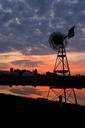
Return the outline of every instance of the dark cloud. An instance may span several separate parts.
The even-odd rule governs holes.
[[[36,0],[0,0],[0,52],[4,52],[16,50],[20,50],[23,54],[27,55],[40,54],[40,55],[45,54],[51,54],[52,52],[48,42],[49,34],[54,31],[59,31],[63,32],[67,34],[67,30],[73,25],[75,24],[76,26],[76,36],[72,39],[69,42],[69,47],[68,45],[70,51],[85,51],[85,42],[84,44],[85,36],[85,1],[83,0]],[[29,47],[31,47],[31,51],[30,52],[28,51]],[[83,27],[83,32],[82,30]]]
[[[32,67],[38,67],[36,66],[40,65],[44,63],[41,61],[36,61],[24,60],[16,60],[18,61],[13,61],[12,64],[16,65],[20,65]]]

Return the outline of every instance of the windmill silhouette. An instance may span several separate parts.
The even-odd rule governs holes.
[[[70,28],[67,35],[65,35],[59,32],[54,32],[50,35],[49,40],[50,45],[53,50],[56,51],[57,55],[55,63],[53,72],[57,74],[57,76],[65,76],[63,77],[67,76],[70,76],[71,75],[68,61],[66,53],[66,49],[65,48],[67,45],[68,44],[67,39],[69,39],[73,37],[74,35],[74,30],[75,26],[71,27],[73,28]],[[68,93],[66,89],[64,89],[64,94],[65,104],[67,101],[67,95],[66,94]],[[75,102],[77,105],[77,100],[76,96],[75,91],[74,89],[71,89],[74,95]],[[49,97],[49,94],[50,90],[49,90],[48,95]]]

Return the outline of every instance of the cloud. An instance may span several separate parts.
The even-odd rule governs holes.
[[[78,0],[66,0],[67,3],[72,4],[76,4],[80,1]]]
[[[81,30],[84,34],[85,32],[85,28],[81,28]]]
[[[68,30],[72,25],[76,25],[76,33],[74,38],[69,41],[70,42],[68,46],[70,51],[85,51],[85,42],[84,44],[85,36],[84,29],[83,29],[85,25],[84,19],[85,15],[84,16],[85,6],[85,1],[83,0],[82,1],[81,3],[81,0],[46,0],[20,0],[9,0],[3,1],[5,0],[0,0],[0,52],[4,52],[16,50],[20,50],[23,54],[34,55],[52,54],[53,53],[49,45],[48,39],[50,34],[55,31],[60,31],[63,33],[67,34]],[[28,49],[31,48],[31,49],[30,53],[27,49]],[[77,42],[77,46],[76,44]]]
[[[10,63],[16,65],[21,65],[27,67],[25,66],[33,67],[37,67],[42,64],[43,64],[43,61],[37,61],[25,60],[17,60]]]

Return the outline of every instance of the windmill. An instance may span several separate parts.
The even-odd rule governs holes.
[[[66,51],[65,47],[66,47],[68,43],[67,44],[67,39],[69,39],[73,37],[74,35],[74,30],[75,26],[71,27],[73,28],[70,28],[67,35],[65,35],[59,32],[54,32],[50,35],[49,39],[49,43],[51,47],[55,52],[56,50],[57,55],[55,63],[54,70],[53,69],[54,73],[55,73],[59,76],[70,76],[71,74],[70,75],[70,70],[68,61],[66,53]],[[65,88],[64,90],[64,94],[65,104],[67,101],[67,94],[66,96],[67,92]],[[77,100],[76,96],[75,91],[74,89],[71,89],[73,92],[75,100],[76,105],[77,104]]]

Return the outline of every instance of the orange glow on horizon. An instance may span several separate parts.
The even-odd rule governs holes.
[[[36,67],[39,73],[44,73],[48,71],[52,72],[54,67],[56,56],[56,54],[48,55],[25,55],[27,56],[23,55],[20,51],[14,51],[16,52],[12,52],[0,54],[0,60],[1,58],[0,66],[0,70],[9,70],[12,66],[15,69],[19,69],[34,70]],[[72,74],[80,73],[83,74],[85,73],[85,54],[84,52],[78,53],[79,52],[75,52],[71,53],[67,53],[68,58],[71,71]],[[28,62],[30,61],[35,63],[37,62],[41,62],[41,63],[34,67],[32,66],[27,65],[25,66],[22,64],[14,64],[11,62],[15,62],[20,60],[24,61],[28,61]]]

